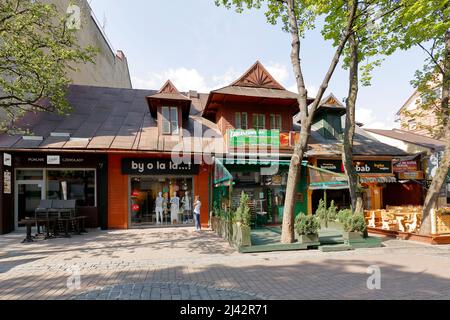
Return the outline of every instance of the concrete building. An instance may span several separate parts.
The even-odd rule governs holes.
[[[402,130],[426,136],[433,138],[433,134],[428,128],[435,128],[439,123],[439,122],[434,109],[432,108],[426,110],[420,106],[424,104],[423,98],[420,93],[416,90],[410,97],[397,113],[396,116]],[[439,96],[440,94],[438,87],[436,90],[436,95]]]
[[[77,22],[82,26],[77,32],[78,42],[80,46],[85,47],[90,45],[100,50],[95,59],[94,63],[81,64],[76,65],[77,71],[75,72],[70,71],[69,76],[75,85],[87,85],[118,88],[132,88],[131,80],[128,67],[128,63],[124,53],[121,50],[115,51],[87,1],[88,0],[41,0],[41,2],[54,4],[61,14],[71,13]],[[74,5],[79,8],[79,16],[77,10]]]

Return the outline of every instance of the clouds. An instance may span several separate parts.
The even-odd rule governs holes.
[[[179,90],[185,92],[191,90],[195,90],[201,92],[209,92],[216,89],[222,88],[229,85],[239,78],[246,70],[241,70],[239,71],[232,67],[227,69],[223,74],[215,75],[201,73],[200,71],[194,68],[179,67],[177,68],[172,68],[159,72],[149,73],[143,77],[132,76],[133,87],[137,89],[151,89],[156,90],[162,87],[162,86],[169,78]],[[277,81],[283,84],[289,81],[290,77],[288,66],[275,62],[271,62],[266,65],[267,69]]]
[[[364,124],[364,128],[371,129],[382,129],[389,130],[396,126],[395,125],[394,117],[390,114],[385,120],[381,121],[374,115],[374,111],[372,109],[362,108],[357,108],[356,113],[356,121]]]

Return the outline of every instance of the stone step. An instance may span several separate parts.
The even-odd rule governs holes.
[[[347,251],[354,250],[354,248],[352,246],[343,244],[341,245],[330,245],[320,246],[319,249],[322,252],[334,252]]]

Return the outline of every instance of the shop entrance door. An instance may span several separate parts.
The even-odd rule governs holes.
[[[133,227],[150,226],[178,225],[193,224],[192,207],[194,194],[192,177],[178,177],[146,176],[135,176],[130,178],[130,202],[129,225]],[[183,200],[186,195],[188,199],[189,210],[185,210],[185,204]],[[156,198],[163,198],[162,202]]]
[[[28,217],[34,217],[36,207],[38,207],[41,200],[44,196],[43,192],[42,183],[32,182],[25,183],[17,183],[16,194],[16,228],[18,227],[18,222]]]

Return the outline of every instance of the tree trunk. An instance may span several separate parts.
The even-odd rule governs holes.
[[[358,95],[359,83],[358,67],[359,69],[358,50],[358,45],[356,37],[353,33],[349,38],[350,60],[349,65],[350,63],[349,94],[346,103],[346,120],[345,125],[342,157],[346,173],[348,177],[351,201],[351,208],[353,213],[361,214],[363,210],[362,195],[359,181],[359,177],[353,165],[353,146],[355,130],[356,127],[355,114],[356,103]]]
[[[445,50],[443,66],[444,71],[442,85],[441,112],[443,113],[444,137],[446,144],[444,155],[439,165],[438,169],[429,189],[424,203],[422,219],[422,225],[420,230],[420,234],[431,234],[431,221],[430,210],[436,207],[436,203],[441,189],[446,180],[450,165],[450,124],[448,119],[450,115],[449,108],[450,75],[450,30],[447,30],[445,36]]]
[[[281,240],[282,243],[292,243],[295,241],[294,224],[296,193],[297,186],[301,176],[301,164],[303,159],[304,153],[307,149],[311,126],[314,115],[321,101],[342,54],[343,50],[352,31],[357,7],[353,0],[348,19],[347,27],[337,48],[328,70],[319,89],[316,97],[313,103],[309,107],[307,103],[307,92],[303,77],[300,58],[300,40],[299,36],[298,23],[295,13],[295,0],[286,0],[292,44],[291,59],[299,93],[298,100],[300,112],[301,127],[299,144],[295,146],[291,161],[286,189],[286,196],[283,217],[283,222]]]

